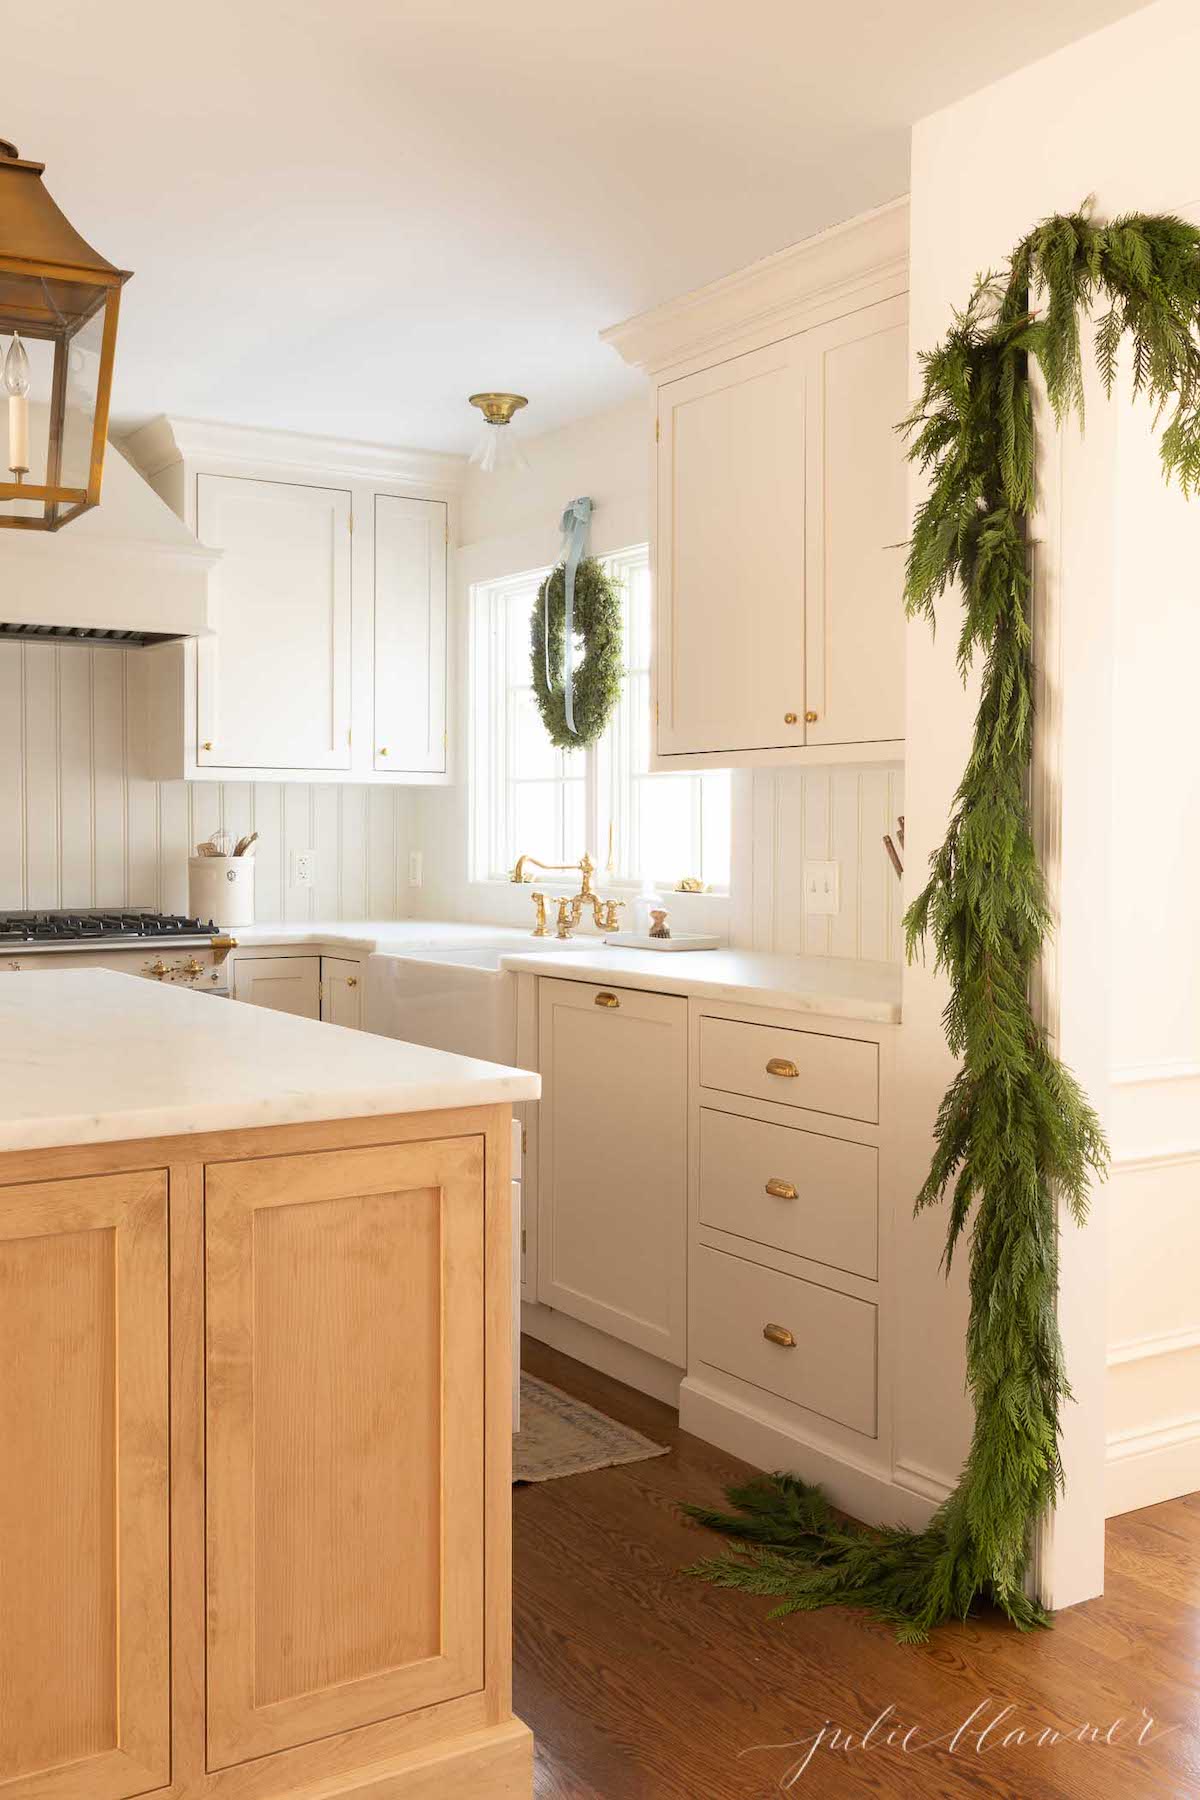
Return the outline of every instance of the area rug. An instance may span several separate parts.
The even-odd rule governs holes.
[[[514,1483],[536,1483],[666,1455],[668,1450],[553,1386],[527,1374],[521,1374],[521,1431],[513,1437],[513,1479]]]

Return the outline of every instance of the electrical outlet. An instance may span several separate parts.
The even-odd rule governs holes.
[[[805,860],[803,874],[804,908],[807,913],[815,915],[836,915],[839,910],[839,864],[835,861],[811,861]]]
[[[423,852],[419,850],[412,850],[409,854],[408,871],[409,886],[421,888],[423,881]]]
[[[291,888],[312,888],[315,882],[316,854],[311,850],[293,850],[290,855],[290,869],[289,880]]]

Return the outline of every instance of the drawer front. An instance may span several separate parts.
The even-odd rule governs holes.
[[[700,1022],[700,1078],[702,1086],[877,1124],[879,1109],[878,1045],[872,1042],[706,1016]]]
[[[877,1279],[878,1151],[873,1147],[705,1108],[700,1112],[699,1215],[701,1224],[871,1279]]]
[[[703,1246],[696,1248],[688,1333],[693,1358],[870,1437],[876,1436],[877,1308],[872,1304]]]

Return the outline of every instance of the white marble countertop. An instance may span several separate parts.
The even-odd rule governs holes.
[[[538,1097],[541,1078],[530,1073],[107,971],[5,973],[0,978],[0,1152],[519,1101]]]
[[[613,979],[638,988],[886,1024],[901,1022],[901,970],[894,966],[843,959],[777,954],[728,948],[698,952],[652,952],[605,945],[600,936],[580,935],[567,950],[541,950],[529,930],[498,925],[413,919],[398,921],[303,921],[257,924],[234,931],[240,948],[306,946],[413,957],[483,947],[497,948],[502,969],[590,981]]]
[[[897,968],[836,958],[817,958],[730,949],[702,951],[658,952],[609,946],[597,941],[596,948],[575,948],[571,954],[503,954],[502,969],[588,981],[611,981],[637,988],[885,1024],[901,1021],[901,971]]]

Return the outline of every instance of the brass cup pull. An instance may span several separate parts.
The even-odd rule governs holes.
[[[791,1183],[778,1178],[770,1178],[765,1185],[765,1191],[769,1196],[791,1201],[798,1199],[798,1189]]]
[[[594,997],[594,1005],[610,1009],[619,1007],[620,1001],[616,995],[607,991],[600,991]]]
[[[774,1076],[789,1078],[798,1078],[799,1071],[795,1063],[787,1059],[772,1056],[767,1062],[765,1066],[767,1074]]]
[[[795,1348],[797,1342],[793,1333],[783,1326],[769,1322],[763,1328],[762,1336],[765,1340],[785,1348]]]

